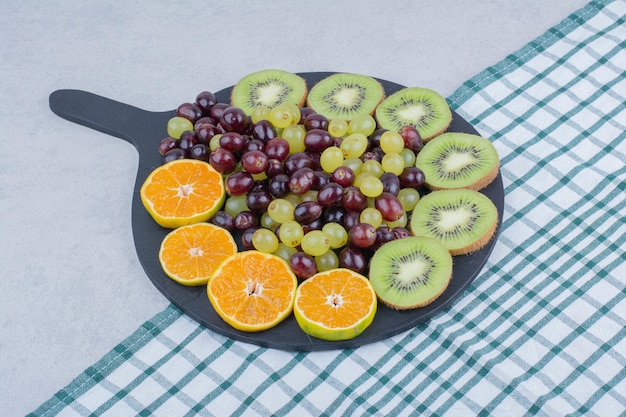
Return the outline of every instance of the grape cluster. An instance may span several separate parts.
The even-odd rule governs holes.
[[[257,108],[249,117],[240,109],[218,101],[211,92],[201,92],[193,103],[182,103],[167,124],[168,135],[157,145],[164,163],[175,159],[192,158],[208,162],[223,175],[228,197],[222,209],[210,221],[230,231],[240,231],[242,248],[275,254],[286,260],[299,278],[304,279],[319,271],[343,267],[362,273],[367,273],[367,261],[372,251],[389,241],[410,236],[407,226],[408,216],[419,200],[425,178],[423,172],[415,166],[416,154],[423,148],[423,142],[415,127],[407,126],[396,132],[380,129],[371,115],[363,114],[348,122],[344,120],[330,120],[308,108],[301,108],[291,103],[283,103],[272,109]]]

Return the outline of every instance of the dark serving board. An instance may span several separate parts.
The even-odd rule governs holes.
[[[331,342],[310,337],[300,330],[293,315],[277,326],[267,331],[252,333],[241,332],[226,324],[214,311],[208,299],[205,286],[195,287],[182,286],[165,275],[158,260],[158,253],[162,240],[170,230],[162,228],[155,223],[143,206],[139,194],[140,187],[150,172],[162,164],[161,157],[157,150],[157,144],[166,134],[166,124],[176,111],[151,112],[84,91],[64,89],[55,91],[49,97],[50,108],[57,115],[70,121],[128,141],[136,147],[139,154],[139,164],[132,204],[132,227],[138,258],[151,281],[168,299],[189,316],[208,328],[234,339],[265,347],[291,351],[314,351],[356,347],[385,339],[425,323],[452,304],[475,278],[484,266],[495,244],[503,216],[504,194],[501,175],[489,186],[481,191],[497,205],[499,216],[498,233],[484,248],[473,254],[454,257],[453,277],[447,289],[435,302],[423,308],[401,312],[389,309],[381,305],[373,322],[359,337],[347,341]],[[460,116],[453,112],[453,120],[448,130],[477,134],[476,130]],[[306,80],[309,87],[332,73],[299,73]],[[388,95],[400,90],[404,86],[380,79]],[[219,101],[228,102],[232,86],[215,93]]]

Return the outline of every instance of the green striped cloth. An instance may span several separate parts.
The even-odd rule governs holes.
[[[330,415],[539,416],[583,415],[603,417],[625,415],[626,401],[626,1],[594,1],[527,46],[465,83],[448,99],[451,106],[494,143],[500,155],[506,197],[502,231],[491,258],[480,275],[456,303],[425,325],[383,341],[353,349],[309,353],[277,351],[234,341],[201,327],[172,306],[161,312],[30,415],[35,416],[107,416],[258,415],[326,416]]]

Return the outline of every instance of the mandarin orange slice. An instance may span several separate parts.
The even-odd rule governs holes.
[[[166,228],[174,228],[209,220],[221,207],[225,199],[225,189],[222,177],[209,163],[203,161],[188,159],[182,159],[169,162],[158,167],[151,172],[144,182],[140,190],[140,194],[143,205],[157,223]]]
[[[301,283],[296,293],[296,300],[294,306],[294,314],[297,322],[304,332],[312,336],[325,340],[334,341],[351,339],[361,334],[373,321],[377,308],[377,297],[368,279],[362,275],[345,268],[339,268],[315,274]]]
[[[275,255],[249,250],[232,255],[224,261],[208,282],[207,293],[210,301],[218,315],[226,322],[236,329],[249,332],[266,330],[275,326],[291,314],[293,307],[297,285],[297,279],[287,263],[281,258]]]
[[[204,222],[180,227],[169,232],[162,242],[159,253],[159,260],[164,271],[170,278],[184,285],[191,286],[205,285],[209,279],[225,259],[237,252],[237,246],[232,235],[227,230],[215,225]]]

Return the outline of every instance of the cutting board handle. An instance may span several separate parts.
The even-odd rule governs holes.
[[[141,152],[143,147],[149,146],[154,153],[155,143],[146,144],[138,139],[145,136],[146,126],[165,136],[165,126],[163,122],[165,117],[174,111],[164,112],[151,112],[85,91],[72,89],[60,89],[50,94],[49,103],[50,109],[59,116],[67,120],[127,141],[131,143]]]

